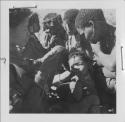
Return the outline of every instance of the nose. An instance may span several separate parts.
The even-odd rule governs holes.
[[[54,25],[54,23],[52,22],[50,22],[50,26],[53,27]]]

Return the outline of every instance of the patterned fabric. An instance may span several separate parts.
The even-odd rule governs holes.
[[[78,41],[77,43],[76,39],[74,35],[70,35],[72,36],[69,36],[67,41],[66,44],[66,48],[69,52],[72,48],[77,48],[77,45]]]

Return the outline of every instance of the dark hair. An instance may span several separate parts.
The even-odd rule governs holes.
[[[76,28],[82,28],[86,26],[87,24],[88,26],[88,22],[91,20],[94,22],[98,21],[102,21],[106,22],[105,19],[103,12],[101,9],[81,9],[79,13],[76,18],[75,23]]]
[[[86,57],[85,56],[84,52],[80,50],[77,48],[72,48],[69,53],[69,59],[70,59],[76,56],[80,56],[82,59]]]
[[[61,15],[60,15],[56,13],[48,13],[43,19],[43,23],[51,21],[56,21],[60,24],[62,24],[62,20]]]
[[[75,24],[75,20],[77,15],[78,15],[79,11],[78,9],[71,9],[67,10],[64,14],[64,18],[62,19],[67,21],[67,23],[71,23]]]
[[[38,23],[39,25],[39,18],[37,13],[33,13],[29,18],[28,25],[28,29],[30,32],[30,25],[31,27],[34,23]]]
[[[74,58],[77,56],[78,56],[84,61],[88,64],[89,63],[93,63],[93,62],[86,54],[84,50],[81,50],[81,48],[72,48],[69,53],[69,59]]]

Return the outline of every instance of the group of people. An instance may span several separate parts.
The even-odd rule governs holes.
[[[28,41],[26,45],[22,50],[18,50],[19,54],[22,59],[20,64],[13,62],[10,65],[10,104],[11,108],[10,110],[12,113],[17,112],[25,112],[56,113],[116,113],[116,43],[115,28],[107,23],[102,10],[100,9],[68,9],[64,14],[63,19],[60,14],[54,13],[48,13],[43,19],[41,28],[40,25],[39,17],[37,13],[32,14],[30,18],[28,24],[28,30],[30,34]],[[40,91],[39,99],[36,99],[33,95],[29,96],[34,98],[34,102],[33,106],[26,107],[28,102],[29,103],[33,101],[25,102],[25,99],[30,99],[26,96],[34,91],[30,92],[34,87],[35,84],[35,89],[39,89]],[[39,39],[37,34],[40,32],[41,37]],[[37,104],[39,100],[39,105]]]

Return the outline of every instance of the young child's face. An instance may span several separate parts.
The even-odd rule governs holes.
[[[75,56],[71,58],[70,57],[69,62],[70,70],[76,73],[77,75],[77,73],[80,74],[84,74],[82,73],[86,72],[87,68],[87,65],[80,56]]]

